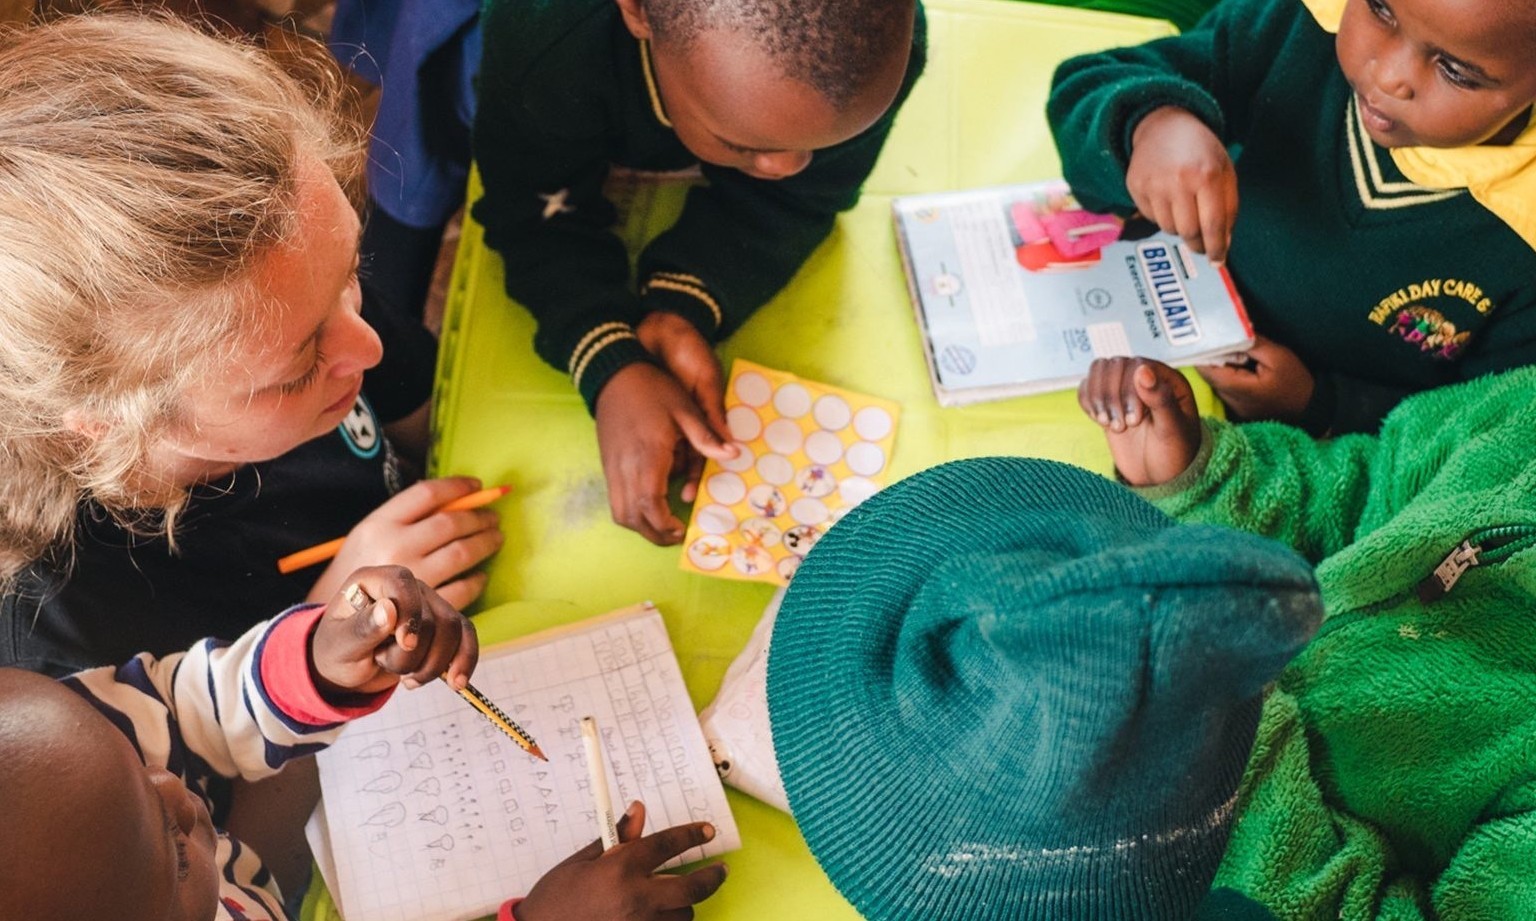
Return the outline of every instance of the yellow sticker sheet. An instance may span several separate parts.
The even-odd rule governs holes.
[[[733,364],[725,400],[727,421],[739,454],[731,460],[706,462],[685,540],[681,566],[684,570],[733,579],[785,585],[813,545],[844,514],[885,485],[901,407],[897,403],[811,381],[739,359]]]

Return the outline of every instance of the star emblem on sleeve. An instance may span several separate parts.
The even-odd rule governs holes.
[[[540,193],[538,197],[544,201],[544,205],[541,218],[546,221],[559,214],[574,212],[576,207],[568,203],[569,189],[563,188],[553,193]]]

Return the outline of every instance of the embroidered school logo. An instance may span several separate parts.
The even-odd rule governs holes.
[[[370,459],[378,454],[383,440],[377,418],[364,397],[359,393],[352,410],[340,423],[338,430],[343,440],[354,454],[360,458]]]
[[[1406,342],[1417,345],[1420,352],[1428,353],[1435,358],[1445,360],[1455,359],[1470,337],[1470,332],[1456,330],[1455,324],[1447,319],[1438,310],[1415,304],[1404,308],[1397,312],[1387,331],[1398,335]]]
[[[1198,341],[1202,336],[1190,305],[1182,277],[1183,267],[1177,253],[1162,243],[1146,242],[1136,245],[1136,256],[1147,287],[1155,303],[1157,316],[1170,342],[1174,345],[1185,345]]]

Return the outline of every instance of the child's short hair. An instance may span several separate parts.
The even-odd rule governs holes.
[[[155,521],[168,532],[185,494],[171,483],[144,483],[146,451],[176,418],[181,397],[242,338],[258,334],[262,323],[250,318],[250,280],[262,254],[293,235],[296,176],[303,159],[319,158],[349,187],[360,168],[361,133],[340,115],[341,79],[324,73],[301,85],[255,48],[217,39],[165,17],[100,14],[0,34],[0,393],[0,458],[0,588],[48,549],[67,547],[81,501],[91,497],[116,515]]]
[[[910,38],[911,17],[916,4],[911,0],[696,0],[646,0],[648,21],[658,38],[685,47],[705,31],[726,30],[742,33],[758,44],[782,68],[785,76],[811,86],[838,108],[848,104]]]

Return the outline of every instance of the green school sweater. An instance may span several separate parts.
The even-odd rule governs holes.
[[[641,252],[633,286],[625,247],[611,229],[616,213],[601,191],[611,163],[641,170],[669,171],[697,163],[666,122],[650,67],[648,47],[629,35],[614,0],[489,0],[483,15],[484,50],[473,145],[485,192],[472,211],[485,228],[485,239],[505,260],[507,292],[532,312],[538,324],[533,347],[545,361],[569,374],[591,409],[604,383],[621,367],[650,358],[631,330],[645,315],[660,309],[687,317],[711,342],[728,335],[781,288],[830,231],[836,214],[853,206],[904,100],[925,62],[926,35],[921,6],[905,81],[890,111],[860,136],[816,154],[805,171],[782,181],[757,180],[733,169],[702,165],[707,184],[690,190],[680,220]]]
[[[1430,190],[1406,180],[1386,150],[1373,144],[1361,128],[1352,94],[1336,61],[1333,35],[1321,28],[1299,0],[1224,0],[1187,35],[1068,60],[1058,69],[1048,111],[1067,179],[1087,207],[1128,213],[1134,208],[1124,183],[1133,129],[1144,115],[1165,104],[1186,107],[1235,148],[1240,202],[1228,265],[1258,331],[1296,351],[1318,379],[1317,392],[1302,424],[1316,434],[1374,430],[1382,415],[1404,394],[1536,361],[1536,250],[1463,190]]]
[[[1207,419],[1201,454],[1179,479],[1141,493],[1181,520],[1220,523],[1278,538],[1315,562],[1326,610],[1321,630],[1283,672],[1266,704],[1239,797],[1232,838],[1215,882],[1229,901],[1209,918],[1263,917],[1232,911],[1233,894],[1261,904],[1278,919],[1420,919],[1497,921],[1536,918],[1536,368],[1524,368],[1408,397],[1387,417],[1378,436],[1352,435],[1320,442],[1291,426],[1267,422],[1239,426]]]

